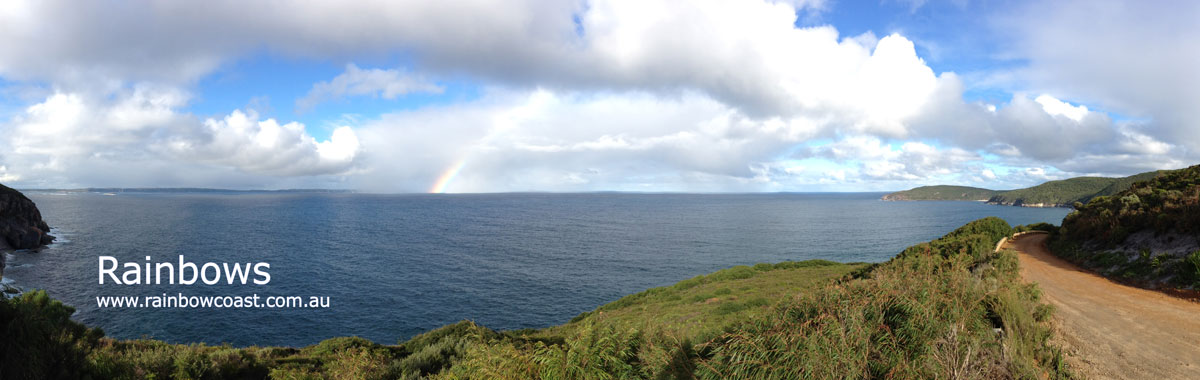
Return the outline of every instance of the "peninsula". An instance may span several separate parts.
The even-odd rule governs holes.
[[[919,187],[884,195],[882,199],[888,201],[985,201],[990,204],[1029,207],[1077,207],[1076,203],[1086,203],[1094,197],[1111,195],[1127,189],[1136,182],[1149,180],[1166,171],[1153,171],[1120,178],[1104,177],[1077,177],[1061,180],[1049,181],[1032,187],[1012,190],[993,190],[973,187],[940,185]]]

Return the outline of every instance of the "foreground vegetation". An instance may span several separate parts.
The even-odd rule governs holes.
[[[0,378],[355,379],[419,378],[459,379],[744,378],[1024,378],[1069,377],[1058,349],[1049,343],[1049,306],[1042,304],[1037,287],[1019,282],[1016,255],[1010,251],[992,252],[997,241],[1014,230],[997,217],[974,221],[937,240],[912,246],[887,263],[868,265],[817,261],[736,267],[635,294],[583,314],[564,325],[540,330],[494,331],[467,321],[443,327],[396,345],[382,345],[359,338],[335,338],[305,348],[174,345],[152,340],[115,341],[70,320],[71,309],[37,291],[0,303]]]
[[[1163,172],[1154,178],[1134,184],[1126,190],[1107,196],[1096,197],[1086,204],[1076,205],[1077,210],[1064,219],[1063,226],[1052,235],[1050,245],[1055,254],[1114,278],[1139,285],[1200,288],[1200,223],[1200,165],[1183,169]],[[1180,252],[1179,247],[1192,247]]]
[[[1118,178],[1098,177],[1079,177],[1047,182],[1028,188],[1004,191],[958,186],[925,186],[885,195],[883,199],[888,200],[987,200],[987,203],[1018,206],[1039,205],[1046,207],[1071,207],[1076,203],[1086,203],[1095,197],[1112,195],[1127,189],[1134,183],[1151,179],[1158,175],[1161,171],[1143,173],[1127,177]]]

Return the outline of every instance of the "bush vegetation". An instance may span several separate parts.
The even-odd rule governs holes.
[[[574,318],[569,324],[538,330],[494,331],[465,320],[419,335],[396,345],[383,345],[357,337],[336,338],[303,348],[178,345],[149,340],[115,341],[69,320],[70,308],[48,299],[44,292],[31,292],[15,300],[1,301],[3,357],[0,378],[309,379],[532,379],[923,378],[1023,378],[1070,377],[1059,350],[1050,343],[1049,307],[1041,303],[1037,287],[1019,282],[1014,252],[993,252],[994,244],[1013,230],[999,218],[985,218],[966,225],[937,240],[910,247],[889,262],[873,265],[811,261],[736,267],[631,295]]]
[[[1075,202],[1085,202],[1100,192],[1108,188],[1116,182],[1119,178],[1097,177],[1077,177],[1068,179],[1048,182],[1028,188],[1002,192],[988,201],[994,203],[1019,205],[1028,204],[1071,205]]]
[[[1161,239],[1172,239],[1176,236],[1195,238],[1200,235],[1200,165],[1178,170],[1159,172],[1157,176],[1149,180],[1132,184],[1128,189],[1109,196],[1099,196],[1084,204],[1077,205],[1077,210],[1066,217],[1061,228],[1052,235],[1050,245],[1055,254],[1116,279],[1142,285],[1152,285],[1159,281],[1165,281],[1167,285],[1181,287],[1200,287],[1200,276],[1195,271],[1200,268],[1200,253],[1180,255],[1153,252],[1149,247],[1131,247],[1125,242],[1129,236],[1136,233],[1150,234]]]
[[[1110,196],[1096,197],[1063,220],[1062,238],[1078,242],[1096,243],[1102,247],[1111,247],[1121,243],[1132,233],[1145,230],[1151,230],[1157,233],[1175,232],[1186,235],[1200,235],[1200,165],[1183,169],[1164,172],[1152,180],[1136,183],[1126,190]]]

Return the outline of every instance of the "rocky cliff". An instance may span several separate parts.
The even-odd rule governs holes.
[[[48,234],[50,227],[42,220],[41,215],[34,202],[19,192],[4,185],[0,185],[0,248],[17,249],[33,249],[52,242],[55,238]]]
[[[19,192],[4,185],[0,185],[0,252],[17,249],[35,249],[53,241],[54,237],[48,234],[50,228],[42,219],[39,211],[33,201]],[[4,265],[4,254],[0,253],[0,276],[2,276]]]

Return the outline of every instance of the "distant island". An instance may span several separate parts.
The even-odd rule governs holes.
[[[974,187],[941,185],[933,186],[924,186],[885,195],[881,199],[888,201],[922,201],[939,200],[962,201],[985,201],[990,204],[1029,207],[1079,207],[1075,203],[1083,204],[1096,197],[1112,195],[1130,188],[1135,183],[1153,179],[1167,171],[1153,171],[1120,178],[1100,177],[1080,177],[1046,182],[1032,187],[1012,190],[994,190]]]

